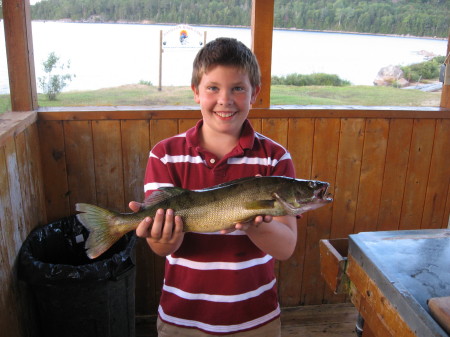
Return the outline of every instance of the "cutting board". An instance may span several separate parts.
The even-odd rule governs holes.
[[[446,297],[442,297],[430,298],[428,301],[428,306],[430,310],[432,316],[450,336],[450,296]]]

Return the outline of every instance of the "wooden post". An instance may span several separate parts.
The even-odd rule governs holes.
[[[266,108],[270,107],[271,68],[272,56],[273,23],[274,19],[274,0],[252,0],[252,15],[251,20],[252,42],[252,50],[255,54],[258,60],[261,70],[261,90],[253,108]]]
[[[161,91],[162,89],[162,64],[163,42],[163,32],[164,31],[160,30],[160,45],[159,62],[159,81],[158,90]]]
[[[445,60],[446,66],[446,75],[449,75],[447,76],[443,76],[448,79],[444,82],[441,95],[441,101],[440,106],[443,108],[450,108],[450,78],[449,80],[450,74],[450,33],[449,35],[448,44],[447,48],[446,61]]]
[[[37,97],[32,38],[30,10],[29,0],[10,0],[2,2],[6,48],[7,56],[9,79],[12,111],[29,111],[37,109]]]

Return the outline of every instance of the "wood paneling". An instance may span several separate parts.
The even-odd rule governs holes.
[[[389,120],[385,119],[367,119],[365,129],[361,169],[359,180],[358,202],[357,205],[354,232],[357,233],[363,231],[373,230],[379,210],[386,154],[388,134],[389,130]]]
[[[64,124],[65,144],[67,173],[68,195],[70,195],[73,205],[78,202],[91,203],[97,204],[96,189],[96,183],[94,165],[94,153],[92,131],[92,122],[88,121],[75,121]]]
[[[330,182],[335,201],[331,205],[305,214],[298,222],[298,244],[293,256],[288,260],[278,264],[280,301],[283,307],[307,304],[333,303],[347,300],[341,295],[332,295],[320,276],[319,259],[319,240],[346,236],[351,233],[384,229],[415,228],[445,228],[448,222],[450,207],[450,115],[443,118],[427,118],[414,112],[410,118],[389,116],[387,112],[378,117],[366,117],[363,110],[356,116],[331,116],[327,110],[315,117],[302,110],[285,112],[275,109],[271,115],[265,110],[254,110],[251,121],[255,128],[288,148],[294,161],[297,177],[317,179]],[[50,118],[43,113],[37,124],[28,116],[8,120],[16,129],[2,136],[0,159],[1,209],[0,213],[1,235],[0,257],[4,267],[0,273],[4,286],[0,294],[1,305],[11,305],[14,312],[22,311],[20,302],[12,303],[16,298],[13,269],[18,250],[29,231],[39,223],[49,222],[74,213],[74,205],[78,202],[90,202],[121,211],[128,211],[127,203],[132,200],[141,201],[143,197],[143,177],[150,148],[163,139],[185,131],[197,122],[200,114],[174,110],[167,119],[158,111],[150,118],[139,119],[131,112],[128,120],[123,112],[110,119],[99,118],[67,119],[63,112],[60,119]],[[143,241],[139,241],[137,249],[137,286],[136,306],[138,315],[150,315],[156,312],[163,279],[164,259],[153,255]],[[14,318],[2,316],[6,321]]]
[[[46,223],[44,197],[42,184],[43,180],[40,159],[40,150],[37,129],[35,122],[35,113],[21,113],[13,116],[9,113],[2,116],[0,123],[6,132],[0,131],[0,266],[0,331],[8,331],[8,336],[16,337],[23,336],[33,336],[33,331],[35,327],[28,317],[28,307],[25,303],[22,289],[17,279],[17,258],[21,246],[30,231],[38,225]]]
[[[450,119],[438,119],[436,122],[436,127],[434,135],[434,141],[431,159],[429,176],[426,193],[421,224],[421,228],[438,228],[444,225],[448,220],[449,208],[445,209],[445,204],[450,205],[450,138],[448,133],[450,128]]]
[[[354,232],[405,228],[443,228],[447,226],[449,211],[449,160],[450,118],[421,118],[427,115],[410,114],[413,118],[394,118],[383,112],[380,118],[366,117],[363,110],[358,116],[329,117],[328,111],[315,118],[301,111],[278,115],[278,110],[269,115],[265,110],[254,110],[251,120],[256,129],[290,149],[298,178],[325,180],[330,182],[335,201],[329,206],[308,213],[298,220],[298,246],[290,260],[278,264],[280,300],[283,306],[340,302],[346,299],[341,295],[333,295],[325,285],[320,275],[319,258],[319,239],[344,237]],[[185,131],[199,120],[180,111],[170,113],[170,119],[157,112],[149,119],[120,119],[70,120],[49,120],[45,117],[39,122],[48,214],[49,220],[73,213],[74,204],[83,198],[109,208],[126,210],[129,200],[141,200],[143,175],[150,148],[160,140]],[[165,260],[151,253],[143,242],[138,244],[137,313],[145,315],[156,312]],[[62,205],[55,208],[50,205]]]
[[[390,122],[386,157],[385,161],[381,195],[380,208],[376,230],[397,230],[399,226],[403,197],[405,188],[407,168],[409,156],[413,123],[413,119],[407,119],[401,120],[393,118]]]

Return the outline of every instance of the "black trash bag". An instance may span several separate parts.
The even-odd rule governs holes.
[[[63,282],[91,281],[95,280],[99,281],[117,278],[121,274],[135,266],[135,254],[134,250],[136,239],[134,232],[130,232],[122,238],[106,252],[97,258],[92,260],[86,255],[84,245],[90,232],[78,221],[76,217],[72,216],[38,228],[31,232],[21,247],[19,262],[19,278],[30,284],[45,284]]]
[[[132,232],[128,233],[106,252],[97,258],[92,260],[86,256],[84,245],[89,233],[74,216],[37,228],[31,232],[21,247],[18,269],[19,278],[29,286],[31,295],[27,299],[37,323],[38,337],[135,337],[135,251],[136,235]]]

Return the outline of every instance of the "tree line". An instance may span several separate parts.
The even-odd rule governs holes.
[[[316,30],[347,31],[380,34],[397,34],[402,35],[448,37],[450,24],[450,0],[275,0],[274,26],[280,28],[290,28]],[[122,21],[160,23],[180,23],[206,25],[235,26],[250,26],[251,0],[75,0],[44,0],[31,6],[32,20],[50,20],[69,19],[75,21],[118,22]]]

